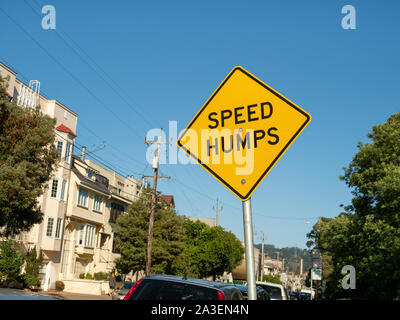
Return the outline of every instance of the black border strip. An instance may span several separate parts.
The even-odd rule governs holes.
[[[278,160],[281,156],[287,149],[294,140],[311,120],[310,115],[304,111],[274,90],[262,82],[254,76],[241,67],[238,66],[234,68],[209,99],[192,120],[185,130],[180,136],[177,141],[177,145],[181,148],[190,156],[197,161],[200,165],[204,167],[236,195],[243,200],[247,200],[251,195],[255,189],[268,173]],[[250,190],[245,196],[242,195],[238,192],[228,183],[210,168],[194,155],[186,148],[180,142],[190,128],[196,120],[205,109],[215,96],[230,78],[237,69],[255,81],[269,91],[285,102],[306,117],[305,121],[285,146],[263,173]]]

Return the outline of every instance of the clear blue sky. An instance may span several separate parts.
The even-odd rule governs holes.
[[[373,125],[383,123],[395,112],[399,112],[400,36],[399,1],[311,1],[121,1],[3,0],[0,5],[0,60],[18,71],[20,80],[40,79],[42,91],[47,97],[58,100],[79,114],[77,143],[95,151],[106,140],[106,147],[94,153],[124,172],[138,177],[152,174],[151,165],[146,166],[144,137],[149,129],[161,127],[168,129],[169,120],[178,121],[178,131],[183,129],[233,67],[239,64],[300,106],[312,115],[312,121],[255,192],[252,199],[255,242],[261,242],[260,232],[266,232],[266,241],[279,247],[294,246],[305,247],[306,234],[319,216],[333,217],[340,212],[339,204],[350,204],[351,192],[338,178],[357,150],[358,141],[368,141],[366,137]],[[159,181],[159,191],[174,195],[178,213],[198,217],[215,217],[215,199],[222,201],[220,224],[243,240],[241,201],[197,165],[163,165],[160,172],[173,178]],[[56,30],[44,30],[41,26],[41,7],[49,3],[56,8]],[[341,26],[342,6],[352,4],[356,10],[356,30],[344,30]]]

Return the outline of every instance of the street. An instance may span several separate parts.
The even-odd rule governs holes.
[[[42,294],[53,297],[59,297],[66,300],[112,300],[111,296],[105,295],[94,295],[82,294],[65,292],[61,292],[53,290],[49,290],[48,292],[39,292]]]

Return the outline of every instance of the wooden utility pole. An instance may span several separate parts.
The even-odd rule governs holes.
[[[303,272],[303,260],[301,257],[300,264],[300,276]]]
[[[149,223],[148,236],[147,251],[146,268],[145,272],[146,276],[151,274],[151,261],[153,236],[154,224],[154,219],[155,209],[157,198],[157,183],[158,179],[168,179],[171,177],[162,177],[158,176],[158,172],[159,158],[160,148],[161,144],[170,144],[167,142],[161,142],[162,135],[160,134],[157,142],[150,142],[146,140],[145,141],[146,144],[150,144],[157,143],[157,150],[156,155],[153,159],[153,163],[154,175],[152,176],[143,176],[143,178],[153,178],[153,183],[152,196],[150,214]]]
[[[318,220],[317,230],[318,228],[317,235],[316,247],[319,249],[320,247],[320,230],[322,221],[322,217],[320,216]]]

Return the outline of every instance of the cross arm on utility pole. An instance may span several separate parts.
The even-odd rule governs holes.
[[[167,176],[165,177],[161,176],[157,176],[157,179],[170,179],[171,177],[172,176]],[[142,178],[154,178],[154,176],[142,176]]]
[[[148,141],[146,138],[145,136],[144,143],[147,144],[171,144],[171,142],[161,142],[161,137],[160,135],[158,141]]]

